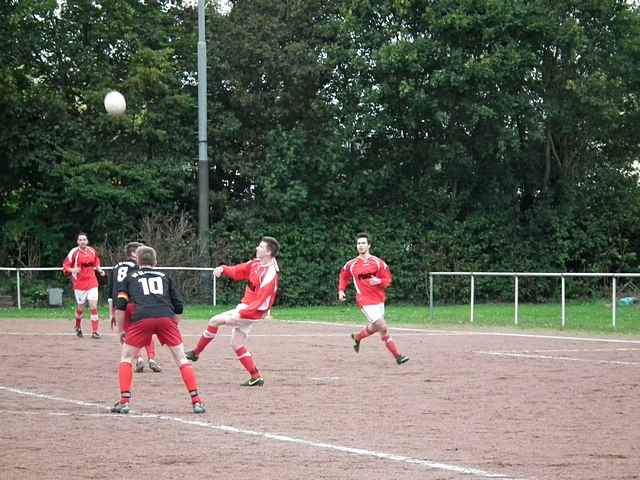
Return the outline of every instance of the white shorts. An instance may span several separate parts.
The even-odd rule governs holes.
[[[385,313],[385,306],[384,302],[379,304],[361,306],[361,311],[367,319],[369,323],[373,323],[383,318]]]
[[[74,290],[76,301],[78,305],[84,305],[88,301],[98,301],[98,289],[99,288],[95,287],[88,290]]]
[[[233,318],[229,318],[225,321],[225,325],[233,328],[233,331],[237,330],[243,333],[247,338],[253,326],[253,325],[257,320],[238,318],[240,311],[246,308],[249,305],[241,303],[236,306],[233,310],[226,311],[221,314]]]

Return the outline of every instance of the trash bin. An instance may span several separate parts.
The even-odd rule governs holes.
[[[59,306],[59,307],[63,306],[63,288],[48,288],[48,298],[49,306]]]

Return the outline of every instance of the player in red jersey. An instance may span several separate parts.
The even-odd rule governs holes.
[[[157,259],[155,250],[147,246],[140,246],[136,252],[138,269],[129,273],[119,289],[116,301],[116,319],[122,342],[121,360],[119,366],[120,399],[111,409],[112,413],[129,413],[133,372],[133,360],[138,354],[140,349],[148,344],[154,333],[161,343],[168,346],[179,368],[184,383],[191,397],[193,412],[198,414],[206,412],[201,400],[193,367],[185,355],[181,334],[178,325],[183,309],[183,301],[172,280],[163,273],[154,269]],[[124,331],[124,319],[128,304],[134,305],[128,329]]]
[[[125,247],[125,252],[128,260],[117,263],[113,268],[110,278],[109,290],[110,296],[108,300],[111,317],[111,325],[112,329],[116,325],[114,304],[113,299],[117,298],[117,294],[123,285],[124,281],[129,273],[137,269],[136,258],[136,250],[144,244],[137,242],[129,242]],[[149,367],[152,371],[157,373],[161,372],[161,368],[155,358],[155,346],[152,338],[149,344],[145,346],[148,358],[148,363]],[[135,363],[135,373],[141,373],[144,371],[144,360],[140,352]],[[125,331],[128,329],[132,311],[132,308],[128,308],[125,313],[124,326]],[[132,307],[134,305],[129,303],[128,307]]]
[[[343,303],[346,299],[345,290],[352,279],[356,292],[356,302],[369,323],[357,333],[351,333],[354,351],[359,352],[361,341],[376,332],[380,333],[381,338],[389,352],[393,355],[398,365],[405,363],[410,359],[400,353],[395,342],[388,333],[388,328],[384,319],[385,301],[386,297],[385,290],[390,286],[392,278],[388,265],[381,259],[370,253],[371,243],[370,236],[363,232],[356,235],[356,247],[359,255],[346,263],[340,271],[338,289],[338,299]]]
[[[271,307],[275,301],[279,278],[279,270],[276,259],[279,252],[280,246],[275,238],[265,236],[256,248],[256,258],[241,264],[233,266],[224,265],[214,269],[213,274],[217,277],[224,275],[236,281],[244,280],[248,282],[240,304],[234,309],[213,316],[209,321],[207,328],[203,333],[194,350],[187,352],[187,358],[193,361],[197,361],[202,351],[216,336],[220,327],[224,325],[232,327],[231,344],[237,358],[250,375],[249,379],[241,385],[251,387],[264,385],[264,381],[251,355],[246,346],[249,334],[255,322],[260,320],[269,315]]]
[[[101,268],[100,259],[94,248],[88,246],[88,240],[87,236],[84,232],[80,232],[77,236],[77,246],[70,250],[63,263],[63,272],[65,276],[70,276],[77,304],[75,319],[75,330],[78,337],[83,337],[81,325],[84,308],[84,304],[88,301],[91,313],[91,320],[92,338],[100,338],[99,327],[99,320],[97,307],[98,299],[98,281],[96,276],[96,272],[102,276],[105,276],[105,272]]]

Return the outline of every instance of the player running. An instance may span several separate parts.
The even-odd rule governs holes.
[[[370,236],[366,233],[358,233],[356,237],[356,247],[359,255],[345,263],[339,274],[338,298],[341,303],[346,300],[345,290],[352,279],[356,290],[356,302],[369,323],[356,334],[352,333],[354,351],[359,352],[361,340],[379,331],[381,339],[389,351],[394,357],[398,365],[405,363],[410,359],[400,353],[395,342],[390,336],[384,319],[386,294],[384,290],[390,286],[392,278],[388,265],[381,259],[370,254],[371,243]]]
[[[217,277],[224,275],[236,281],[247,280],[247,286],[241,301],[233,310],[226,311],[212,317],[209,321],[207,328],[203,333],[194,350],[187,352],[187,358],[196,362],[205,348],[216,336],[220,327],[224,325],[232,327],[231,344],[237,358],[250,375],[249,379],[241,385],[251,387],[264,385],[264,381],[246,345],[251,330],[255,322],[267,316],[275,299],[279,280],[279,269],[276,260],[280,247],[278,241],[272,237],[264,236],[256,249],[256,258],[241,264],[233,266],[218,266],[212,273]]]
[[[88,246],[88,240],[87,236],[84,232],[80,232],[77,236],[77,247],[72,248],[67,255],[63,263],[63,275],[70,276],[77,304],[75,316],[75,332],[78,337],[84,337],[81,326],[85,302],[89,303],[91,315],[90,319],[92,332],[91,337],[98,340],[101,336],[99,332],[99,319],[97,305],[99,296],[98,291],[98,280],[95,273],[105,276],[105,272],[101,268],[100,259],[94,248]]]
[[[109,291],[110,297],[108,300],[111,319],[111,327],[114,328],[116,324],[115,315],[115,310],[112,299],[117,298],[117,294],[123,285],[124,281],[129,273],[137,270],[136,259],[136,250],[144,244],[137,242],[129,242],[125,247],[125,252],[128,260],[118,263],[114,266],[110,276]],[[144,347],[147,353],[149,368],[154,372],[161,372],[161,368],[155,358],[156,354],[153,339],[151,339],[150,343]],[[135,372],[140,373],[144,371],[144,360],[140,352],[135,363]],[[124,330],[127,331],[130,320],[132,303],[125,313],[124,326]]]
[[[112,407],[111,413],[129,414],[133,373],[133,360],[143,346],[147,345],[155,333],[161,344],[168,346],[179,368],[184,383],[191,397],[193,413],[201,414],[206,411],[199,394],[195,373],[192,365],[186,358],[181,335],[178,325],[183,309],[183,301],[172,280],[163,273],[154,269],[157,259],[155,250],[147,246],[141,246],[136,251],[138,270],[129,272],[117,294],[116,305],[116,321],[122,341],[121,359],[119,367],[120,400]],[[134,306],[128,329],[124,330],[125,312],[129,303]]]

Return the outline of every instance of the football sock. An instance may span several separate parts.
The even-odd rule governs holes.
[[[249,372],[252,378],[256,378],[260,377],[260,373],[256,366],[251,354],[247,349],[246,346],[242,346],[235,350],[236,356],[245,369]]]
[[[79,308],[76,309],[75,318],[75,327],[76,329],[80,329],[81,327],[81,322],[83,314],[83,309]]]
[[[400,352],[399,352],[396,344],[389,334],[386,335],[380,338],[385,344],[386,347],[392,355],[396,358],[400,357]]]
[[[368,325],[364,327],[356,334],[356,339],[357,341],[361,341],[365,338],[373,334],[375,332],[371,332],[369,331],[369,327]]]
[[[119,364],[119,380],[121,396],[121,403],[125,403],[128,402],[131,396],[131,389],[133,377],[133,373],[132,364],[124,361]]]
[[[214,340],[218,332],[219,327],[215,326],[207,326],[207,329],[203,333],[198,342],[194,350],[197,354],[201,353],[212,340]]]
[[[199,395],[197,382],[194,369],[192,363],[185,363],[180,366],[180,372],[184,383],[191,397],[192,403],[201,402]]]

